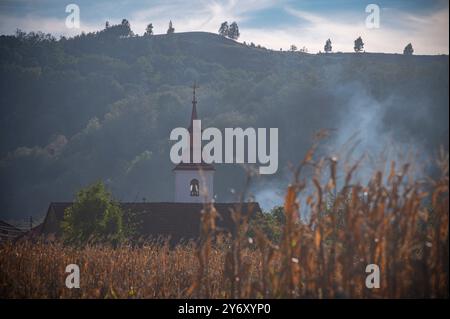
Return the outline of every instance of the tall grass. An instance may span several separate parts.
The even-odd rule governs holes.
[[[347,167],[335,157],[315,158],[315,145],[295,170],[292,184],[287,187],[284,204],[285,220],[281,240],[272,243],[262,231],[248,222],[250,217],[240,213],[238,206],[233,213],[237,231],[232,238],[216,237],[217,212],[212,204],[206,204],[202,212],[200,244],[189,243],[171,248],[166,244],[148,244],[140,247],[124,246],[115,249],[103,246],[89,246],[79,249],[56,243],[37,243],[23,242],[3,245],[0,249],[0,296],[6,298],[327,298],[449,298],[449,268],[448,155],[442,151],[437,161],[440,172],[439,177],[420,179],[410,172],[410,165],[391,162],[389,172],[375,171],[366,184],[355,182],[353,178],[361,165],[359,161]],[[81,289],[69,289],[65,287],[65,266],[72,263],[79,264],[81,271]],[[366,288],[367,264],[377,264],[380,270],[380,288]],[[308,212],[308,218],[300,218],[302,212]],[[248,235],[253,226],[254,239]],[[310,184],[315,191],[308,191]],[[308,169],[311,174],[303,175]]]

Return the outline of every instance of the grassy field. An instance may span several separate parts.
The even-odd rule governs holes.
[[[448,155],[443,152],[436,163],[442,172],[438,178],[419,178],[411,172],[410,165],[389,164],[386,173],[375,171],[372,178],[365,184],[355,183],[352,177],[359,168],[360,163],[341,166],[337,157],[314,159],[314,147],[294,172],[294,180],[286,191],[284,207],[286,220],[280,241],[275,243],[237,211],[233,215],[239,230],[234,238],[215,238],[216,211],[212,205],[205,205],[202,219],[200,244],[188,244],[172,247],[162,244],[148,244],[137,248],[126,245],[116,248],[101,246],[90,246],[79,248],[64,246],[60,243],[41,243],[21,242],[0,246],[0,297],[7,298],[419,298],[449,298],[449,268]],[[69,289],[65,287],[65,266],[72,263],[79,264],[81,272],[81,289]],[[367,264],[377,264],[380,270],[380,288],[366,288]],[[299,211],[308,211],[309,220],[299,219]]]

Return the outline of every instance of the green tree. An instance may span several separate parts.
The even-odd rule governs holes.
[[[330,39],[328,39],[325,44],[324,49],[325,52],[328,53],[332,51],[332,44]]]
[[[296,47],[293,43],[290,47],[290,51],[293,52],[297,51],[297,45]]]
[[[304,53],[308,53],[308,49],[304,46],[299,50],[299,52]]]
[[[123,19],[121,23],[121,25],[126,27],[130,27],[130,24],[128,20],[127,19]]]
[[[354,42],[354,51],[358,53],[359,52],[363,51],[364,47],[364,45],[363,41],[361,37],[358,37]]]
[[[168,31],[167,29],[167,34],[173,34],[175,31],[174,27],[173,29],[172,21],[170,21],[169,24]]]
[[[234,40],[236,40],[238,39],[240,35],[239,28],[236,22],[234,22],[229,26],[228,33],[228,37]]]
[[[125,237],[125,233],[123,223],[123,213],[118,203],[113,200],[110,192],[108,192],[102,182],[97,182],[79,191],[72,206],[67,208],[64,213],[64,218],[62,222],[63,238],[65,242],[75,244],[84,244],[90,242],[108,242],[113,244],[117,244],[123,241]]]
[[[134,35],[133,31],[131,29],[129,21],[127,19],[123,19],[121,23],[116,25],[110,25],[109,21],[106,21],[105,25],[105,29],[97,33],[101,36],[108,38],[122,38],[129,37]],[[86,34],[85,37],[87,37]]]
[[[261,212],[255,215],[250,221],[250,231],[248,235],[252,238],[255,234],[255,228],[261,230],[273,243],[278,243],[281,238],[282,228],[285,222],[285,217],[284,210],[283,206],[277,206],[268,212]]]
[[[123,19],[120,26],[121,26],[121,31],[122,29],[121,36],[126,37],[133,36],[134,34],[131,28],[129,21],[127,19]]]
[[[228,22],[226,21],[222,23],[219,29],[218,33],[223,36],[226,37],[228,36],[229,29]]]
[[[144,34],[144,36],[149,36],[153,35],[153,27],[152,23],[149,23],[146,28],[146,30]]]
[[[414,50],[411,43],[409,43],[404,49],[403,54],[406,55],[413,55]]]

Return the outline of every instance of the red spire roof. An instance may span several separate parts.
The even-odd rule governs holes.
[[[196,104],[197,106],[196,93],[195,89],[200,87],[195,83],[192,85],[193,90],[192,111],[190,124],[188,130],[190,133],[190,159],[191,163],[184,163],[182,162],[175,167],[174,170],[215,170],[214,165],[205,163],[202,158],[201,163],[193,163],[193,121],[198,119],[197,111]]]

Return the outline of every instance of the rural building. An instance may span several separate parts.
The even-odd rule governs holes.
[[[10,224],[0,220],[0,243],[11,240],[13,240],[24,234],[24,231]]]

